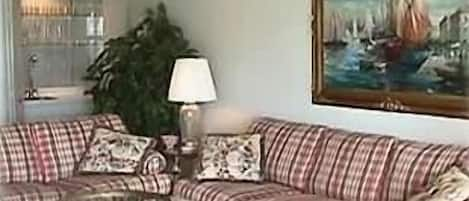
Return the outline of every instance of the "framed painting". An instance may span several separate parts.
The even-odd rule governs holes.
[[[313,103],[320,104],[339,105],[401,112],[420,113],[456,117],[469,118],[469,2],[465,0],[312,0],[314,20],[313,25]]]

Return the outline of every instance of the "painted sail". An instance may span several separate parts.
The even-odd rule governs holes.
[[[407,7],[403,16],[403,20],[400,32],[400,35],[398,31],[398,36],[400,36],[404,42],[410,45],[419,45],[425,43],[429,37],[431,30],[431,24],[428,8],[424,0],[407,0]]]
[[[372,43],[374,43],[373,38],[373,31],[376,26],[374,22],[373,16],[371,12],[372,11],[368,11],[365,20],[363,29],[364,37],[362,38],[366,38]]]
[[[346,27],[344,18],[337,10],[331,9],[325,9],[325,10],[330,12],[325,13],[324,18],[324,26],[323,30],[324,40],[326,42],[337,42],[342,41],[345,36],[346,32]]]
[[[390,32],[399,37],[402,37],[403,33],[403,26],[404,15],[406,11],[407,5],[407,1],[410,1],[408,0],[389,0],[389,7],[390,11],[389,12],[388,11]]]

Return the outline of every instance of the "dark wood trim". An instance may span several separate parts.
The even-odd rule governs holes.
[[[381,110],[406,113],[411,113],[436,115],[459,118],[469,118],[469,103],[467,99],[453,96],[435,96],[423,94],[419,94],[414,92],[402,93],[383,93],[374,91],[341,89],[335,89],[331,90],[323,90],[322,93],[314,97],[314,103],[319,104],[342,106],[348,106],[366,109]],[[386,108],[383,104],[388,100],[397,100],[405,107],[400,109]]]

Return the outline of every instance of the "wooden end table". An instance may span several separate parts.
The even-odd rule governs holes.
[[[172,158],[172,164],[170,167],[170,171],[176,179],[185,179],[192,178],[198,159],[198,152],[197,150],[187,151],[181,151],[185,149],[182,147],[175,147],[177,148],[165,150],[164,153],[171,158]]]

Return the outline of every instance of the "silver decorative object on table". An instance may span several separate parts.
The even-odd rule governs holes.
[[[39,97],[38,91],[35,85],[33,73],[33,71],[36,67],[36,66],[39,61],[39,57],[36,55],[38,54],[33,54],[29,56],[28,61],[29,64],[27,68],[27,89],[26,87],[24,98],[27,99],[33,99]]]

